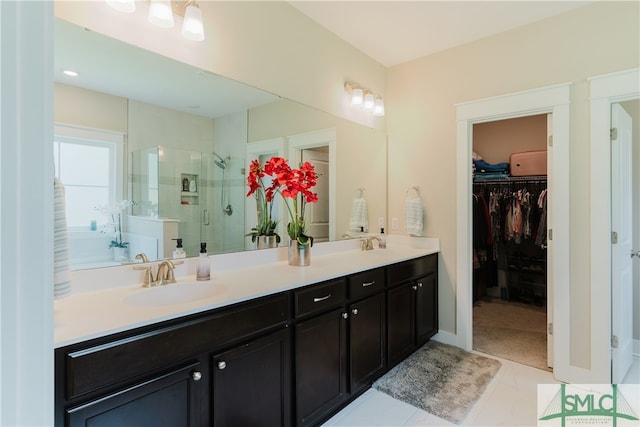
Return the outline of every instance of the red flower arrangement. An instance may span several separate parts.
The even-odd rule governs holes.
[[[306,228],[304,217],[306,203],[314,203],[318,201],[317,194],[310,190],[317,184],[317,177],[313,165],[305,161],[299,169],[292,169],[285,158],[274,156],[262,166],[256,158],[251,162],[249,174],[247,181],[249,188],[248,196],[255,194],[258,201],[262,200],[262,222],[255,230],[256,233],[268,231],[270,225],[272,232],[277,222],[272,220],[272,202],[276,193],[280,193],[284,200],[289,214],[290,221],[287,226],[287,232],[290,238],[302,244],[313,243],[313,237],[306,235]],[[270,186],[265,186],[263,178],[268,175],[272,178]]]

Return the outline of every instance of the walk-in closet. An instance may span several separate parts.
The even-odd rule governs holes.
[[[547,352],[547,226],[546,222],[548,190],[547,183],[547,166],[548,124],[551,119],[547,114],[474,124],[473,131],[473,280],[473,349],[542,369],[548,369]]]

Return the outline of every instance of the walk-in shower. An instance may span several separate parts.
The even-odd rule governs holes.
[[[225,171],[229,161],[231,160],[230,155],[225,158],[220,156],[214,152],[211,153],[214,157],[214,162],[218,167],[222,169],[221,199],[220,199],[222,211],[225,214],[230,216],[233,212],[233,209],[228,199],[229,195],[229,183],[225,176]]]

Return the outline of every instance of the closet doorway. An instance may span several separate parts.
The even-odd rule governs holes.
[[[472,278],[473,294],[472,325],[474,350],[542,369],[549,369],[552,363],[547,340],[547,301],[552,295],[547,286],[547,146],[551,140],[552,114],[533,115],[473,124],[472,130],[473,146],[473,274]]]

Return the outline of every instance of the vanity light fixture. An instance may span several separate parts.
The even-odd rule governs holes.
[[[383,98],[379,97],[375,99],[373,111],[374,116],[384,116],[385,112]]]
[[[170,28],[174,27],[174,16],[183,17],[181,33],[183,37],[190,40],[199,41],[204,40],[204,26],[202,13],[199,6],[195,0],[144,0],[148,5],[148,11],[147,20],[151,23],[162,28]],[[136,7],[135,0],[105,0],[110,7],[118,11],[131,13],[136,11]]]
[[[71,70],[64,70],[63,73],[68,76],[73,77],[78,77],[79,75],[79,73],[75,71]]]
[[[356,106],[361,106],[365,111],[372,112],[374,116],[384,116],[385,113],[383,99],[379,96],[374,95],[373,91],[359,87],[357,83],[351,82],[345,82],[344,86],[345,90],[350,96],[350,104]]]
[[[151,0],[149,8],[148,21],[153,24],[162,28],[172,28],[174,25],[173,12],[170,0]]]
[[[133,13],[136,9],[135,0],[106,0],[108,5],[115,10],[122,12],[129,13]]]
[[[374,96],[370,91],[365,91],[364,100],[364,104],[363,106],[365,110],[372,111],[374,110],[374,103],[375,105]]]

